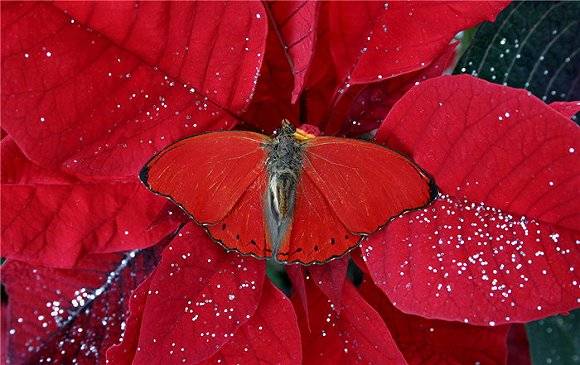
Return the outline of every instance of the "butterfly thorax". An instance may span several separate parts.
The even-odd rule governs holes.
[[[268,175],[268,187],[265,198],[265,215],[272,244],[273,257],[274,257],[287,230],[290,225],[295,204],[296,188],[299,180],[303,154],[303,144],[294,137],[294,128],[288,124],[283,124],[277,136],[269,143],[265,146],[268,152],[266,164]]]

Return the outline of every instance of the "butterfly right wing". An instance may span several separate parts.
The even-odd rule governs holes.
[[[429,178],[410,161],[397,153],[382,146],[358,140],[330,137],[316,137],[305,142],[303,167],[297,189],[295,212],[289,239],[281,247],[277,257],[280,262],[298,262],[303,264],[322,263],[342,255],[357,246],[364,236],[375,231],[394,217],[407,210],[414,209],[424,206],[430,201],[432,193]]]
[[[141,170],[140,177],[143,182],[151,191],[169,198],[179,205],[199,223],[205,225],[215,225],[226,217],[258,177],[264,177],[265,162],[267,153],[262,144],[269,141],[268,137],[257,133],[238,131],[228,131],[202,134],[184,139],[171,144],[150,160]]]
[[[357,246],[360,241],[361,237],[350,232],[339,219],[326,199],[319,190],[308,174],[303,173],[300,177],[297,188],[293,221],[287,239],[283,241],[277,255],[277,260],[284,263],[319,264],[340,256]]]
[[[304,157],[304,174],[309,176],[341,222],[353,234],[371,234],[392,219],[405,211],[424,207],[431,201],[434,190],[429,177],[411,161],[394,151],[376,144],[360,140],[329,137],[318,137],[307,141]]]

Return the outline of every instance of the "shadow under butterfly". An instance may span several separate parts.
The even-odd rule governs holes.
[[[405,157],[385,147],[362,140],[332,137],[317,137],[294,127],[284,119],[281,129],[272,137],[248,131],[234,131],[212,132],[185,138],[168,146],[153,157],[140,171],[140,178],[149,190],[167,198],[179,206],[198,224],[204,227],[212,239],[227,249],[259,258],[272,258],[279,263],[320,264],[341,256],[358,246],[363,239],[403,212],[424,207],[432,200],[436,193],[435,185],[427,174]]]

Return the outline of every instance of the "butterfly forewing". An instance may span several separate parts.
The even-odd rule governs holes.
[[[146,164],[140,175],[141,179],[150,190],[169,198],[181,206],[199,223],[212,225],[217,224],[227,216],[250,186],[259,178],[265,179],[264,167],[267,152],[261,145],[269,139],[265,135],[250,132],[231,131],[204,134],[187,138],[173,144],[162,151]]]
[[[428,177],[411,162],[399,154],[382,146],[359,140],[328,137],[320,137],[307,140],[304,154],[303,171],[314,183],[342,224],[353,234],[359,233],[367,234],[375,231],[394,217],[405,211],[425,206],[431,200],[431,191]],[[317,223],[312,222],[313,227]]]

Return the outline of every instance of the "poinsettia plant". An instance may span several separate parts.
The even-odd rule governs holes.
[[[570,119],[580,108],[578,102],[545,103],[527,91],[491,83],[472,76],[441,76],[456,60],[456,33],[495,18],[507,4],[498,2],[432,3],[237,2],[227,3],[78,2],[32,3],[4,2],[2,6],[2,252],[2,281],[6,289],[2,305],[2,361],[6,363],[219,363],[226,364],[281,363],[505,363],[509,359],[529,362],[523,323],[572,310],[579,305],[578,207],[580,131]],[[434,178],[438,193],[428,207],[403,214],[363,241],[361,247],[321,266],[279,265],[225,251],[172,203],[149,192],[138,179],[139,170],[154,154],[178,139],[208,131],[240,129],[272,133],[283,118],[334,137],[370,138],[409,157]]]

